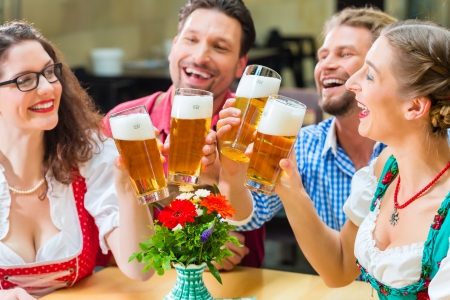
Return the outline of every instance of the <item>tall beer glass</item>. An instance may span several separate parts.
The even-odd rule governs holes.
[[[250,190],[269,195],[273,194],[279,180],[281,172],[279,165],[280,160],[284,158],[288,158],[292,149],[303,122],[306,106],[298,101],[281,95],[270,95],[265,107],[257,130],[252,153],[247,171],[247,178],[245,184]]]
[[[281,83],[281,78],[279,74],[270,68],[258,65],[247,66],[239,83],[235,96],[236,100],[235,107],[241,110],[242,113],[240,125],[234,127],[224,135],[221,149],[221,153],[231,159],[241,162],[248,162],[249,158],[243,154],[250,143],[253,142],[254,134],[260,120],[262,112],[270,94],[277,94]]]
[[[125,166],[137,196],[139,204],[143,205],[161,200],[169,196],[169,193],[163,167],[160,156],[160,152],[158,148],[151,120],[144,105],[118,112],[109,116],[109,120],[112,134],[117,148],[124,161]]]
[[[203,155],[202,149],[205,144],[205,139],[210,129],[213,107],[213,93],[201,90],[185,88],[180,88],[175,91],[171,114],[170,137],[169,164],[169,182],[177,184],[197,184],[200,175],[201,163],[201,159]]]

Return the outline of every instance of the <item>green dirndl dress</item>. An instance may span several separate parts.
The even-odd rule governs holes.
[[[428,285],[438,271],[442,260],[446,257],[449,249],[450,225],[450,221],[446,221],[446,217],[450,208],[450,191],[442,203],[430,227],[427,239],[424,244],[421,273],[420,278],[416,283],[400,288],[393,288],[380,282],[368,273],[366,269],[357,262],[359,268],[365,281],[369,283],[378,293],[379,299],[386,300],[400,299],[404,300],[415,299],[429,299],[428,292]],[[380,200],[381,201],[389,185],[398,174],[398,166],[395,158],[392,155],[387,161],[384,167],[381,179],[378,183],[370,209],[372,212]]]

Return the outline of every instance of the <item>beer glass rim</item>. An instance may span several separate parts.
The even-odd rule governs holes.
[[[268,100],[271,99],[273,99],[278,102],[283,103],[287,105],[292,107],[294,109],[306,109],[307,107],[307,106],[298,100],[283,95],[275,94],[270,94],[268,98]],[[284,102],[281,102],[278,100],[284,100],[289,102],[293,102],[296,104],[294,105]]]
[[[176,95],[180,92],[187,93],[182,95],[186,96],[209,96],[214,97],[214,95],[212,92],[204,90],[192,88],[176,88],[175,91],[175,95]]]
[[[277,76],[272,78],[279,78],[277,79],[282,80],[281,75],[279,73],[272,69],[268,67],[262,65],[254,64],[250,64],[252,65],[247,65],[245,69],[243,75],[247,75],[246,74],[247,69],[251,67],[252,68],[258,67],[259,68],[265,69],[272,72]],[[260,76],[262,75],[258,75],[256,76]]]
[[[137,109],[143,108],[146,114],[148,114],[147,110],[145,105],[140,105],[136,106],[119,111],[112,114],[108,116],[108,119],[115,117],[129,111]]]

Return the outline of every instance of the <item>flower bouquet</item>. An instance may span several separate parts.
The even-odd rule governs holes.
[[[194,299],[212,299],[203,284],[202,273],[207,266],[212,275],[222,284],[218,269],[212,264],[213,260],[221,265],[224,259],[233,254],[224,246],[228,241],[241,246],[237,239],[228,233],[236,228],[229,224],[226,220],[234,215],[235,210],[221,194],[216,185],[214,194],[202,188],[194,192],[194,188],[190,185],[180,186],[180,195],[161,211],[152,228],[155,233],[144,242],[139,244],[142,251],[135,253],[130,257],[129,262],[135,259],[139,262],[146,264],[142,271],[145,272],[152,268],[160,275],[164,274],[165,270],[170,270],[173,263],[179,275],[173,291],[164,299],[180,299],[184,298],[186,291],[194,289],[193,284],[197,285],[200,279],[202,288],[209,296]],[[194,275],[185,275],[194,268],[198,277],[190,283],[186,282]],[[194,293],[202,293],[196,286]]]

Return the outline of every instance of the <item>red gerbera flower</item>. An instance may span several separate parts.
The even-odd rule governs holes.
[[[165,227],[172,229],[178,225],[184,226],[186,222],[193,222],[195,221],[193,217],[197,216],[196,207],[192,202],[184,200],[175,200],[171,202],[170,206],[166,206],[159,214],[159,221],[162,222]]]
[[[222,196],[219,192],[216,196],[212,194],[203,199],[199,205],[207,208],[209,213],[215,212],[219,214],[224,218],[228,218],[232,217],[235,213],[235,210],[231,205],[227,204],[228,200],[226,200],[225,196]]]

